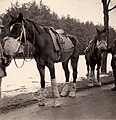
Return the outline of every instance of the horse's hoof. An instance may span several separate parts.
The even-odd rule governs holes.
[[[103,86],[102,85],[102,83],[100,82],[98,82],[94,84],[94,86],[99,87]]]
[[[37,96],[38,102],[39,107],[40,106],[44,106],[45,105],[46,97],[45,89],[41,88],[39,92],[39,95]]]
[[[102,83],[100,82],[98,82],[98,86],[102,86]]]
[[[70,93],[69,91],[69,97],[73,97],[72,98],[76,97],[76,92],[75,91],[71,91]]]
[[[88,77],[89,75],[87,72],[86,76]]]
[[[115,87],[110,90],[115,91],[116,91],[116,87]]]
[[[53,106],[51,107],[60,107],[61,105],[60,100],[61,99],[58,98],[54,99]]]
[[[55,103],[53,107],[60,107],[62,105],[59,103]]]
[[[41,102],[40,103],[39,101],[38,106],[45,106],[45,103]]]
[[[92,83],[88,83],[87,86],[89,87],[93,87],[95,85]]]
[[[76,97],[76,83],[72,83],[71,82],[70,87],[69,97],[74,97],[72,98]]]
[[[66,97],[68,95],[69,91],[69,83],[66,83],[63,88],[61,93],[60,94],[61,97]]]
[[[60,95],[61,97],[65,97],[69,94],[66,92],[62,91]]]

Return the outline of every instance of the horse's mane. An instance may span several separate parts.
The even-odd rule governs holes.
[[[24,19],[31,24],[32,24],[39,34],[44,31],[43,30],[42,28],[38,23],[34,21],[29,19]]]
[[[88,49],[86,53],[93,53],[97,42],[97,37],[95,36],[90,42],[88,46]]]

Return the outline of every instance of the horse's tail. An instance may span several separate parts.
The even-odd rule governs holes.
[[[68,36],[71,40],[74,46],[73,57],[72,55],[71,59],[69,63],[71,72],[72,73],[74,66],[77,66],[79,58],[79,56],[82,50],[81,44],[80,43],[76,37],[72,35],[68,34]]]
[[[76,39],[78,38],[73,35],[69,34],[66,35],[70,38],[70,39],[72,42],[74,46],[74,53],[76,54],[80,54],[82,50],[82,47],[78,39]]]

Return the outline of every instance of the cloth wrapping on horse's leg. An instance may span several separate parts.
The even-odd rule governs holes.
[[[46,97],[46,93],[45,88],[40,88],[38,99],[38,105],[40,106],[44,106],[45,105]]]
[[[70,88],[69,97],[76,97],[76,83],[70,83]]]
[[[91,87],[94,86],[95,80],[95,76],[93,72],[90,72],[87,77],[88,81],[87,85]]]
[[[66,82],[63,87],[62,92],[61,90],[60,96],[64,97],[68,95],[69,91],[69,82]]]
[[[89,83],[90,82],[94,82],[95,80],[95,75],[91,70],[88,76]]]
[[[52,91],[54,100],[54,104],[53,102],[54,105],[52,106],[58,107],[56,106],[60,106],[60,97],[57,85],[56,79],[52,79],[51,82]]]
[[[97,79],[94,84],[94,86],[100,87],[102,84],[100,80],[100,70],[97,70]]]

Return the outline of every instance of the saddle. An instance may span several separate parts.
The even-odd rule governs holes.
[[[52,27],[44,27],[44,30],[49,33],[53,41],[55,51],[59,52],[57,51],[59,51],[63,52],[64,50],[64,52],[70,50],[72,48],[74,48],[74,46],[72,42],[69,37],[65,35],[62,29],[60,30],[56,30]]]
[[[93,41],[92,39],[91,42],[90,40],[88,45],[86,45],[84,52],[87,53],[89,52],[87,51],[89,51]]]

